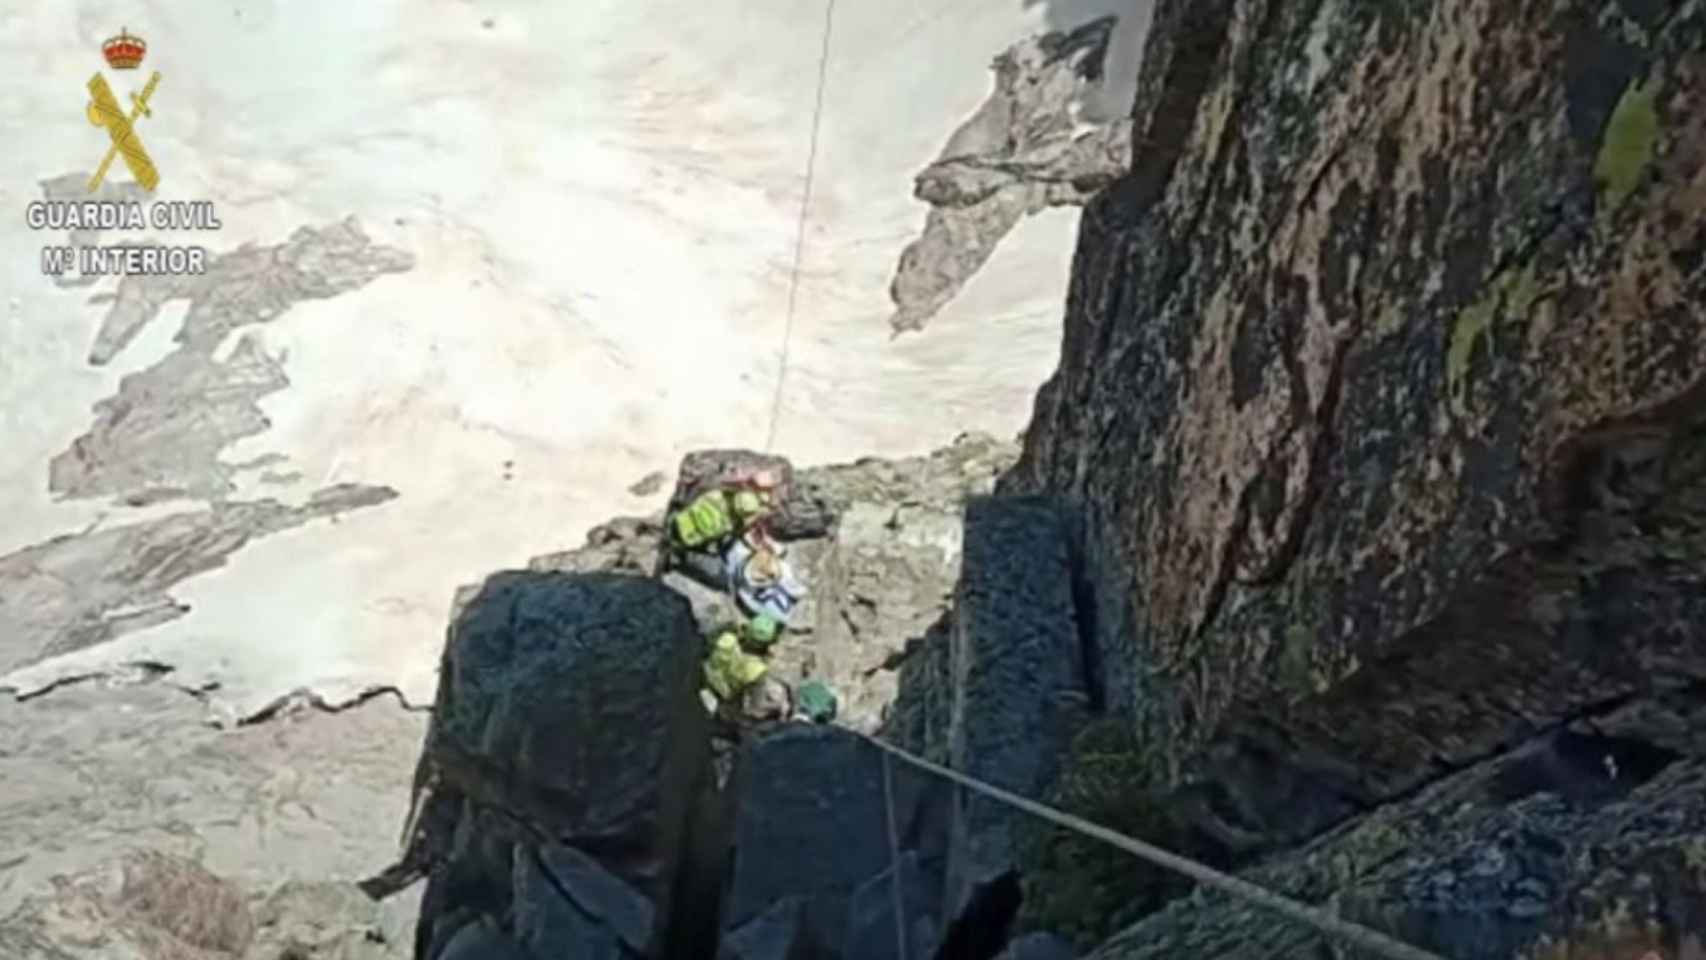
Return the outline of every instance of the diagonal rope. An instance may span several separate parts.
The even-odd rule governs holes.
[[[980,794],[1070,830],[1105,842],[1140,858],[1308,926],[1335,939],[1357,946],[1391,960],[1441,960],[1445,958],[1237,877],[1007,791],[950,768],[923,759],[899,747],[858,731],[849,730],[888,754]]]
[[[795,318],[804,242],[814,181],[835,5],[836,0],[826,0],[824,26],[803,191],[797,224],[781,350],[764,451],[773,452],[790,353],[792,335]]]

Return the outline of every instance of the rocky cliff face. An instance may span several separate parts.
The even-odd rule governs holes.
[[[1041,391],[1023,462],[1007,488],[1065,490],[1085,497],[1107,606],[1098,634],[1110,653],[1108,695],[1127,711],[1147,701],[1183,745],[1207,729],[1260,677],[1289,676],[1295,694],[1323,690],[1397,648],[1483,584],[1552,595],[1591,591],[1593,585],[1534,583],[1547,557],[1612,539],[1617,519],[1653,509],[1695,480],[1706,339],[1700,336],[1702,163],[1706,132],[1684,105],[1699,93],[1702,15],[1694,6],[1611,5],[1600,18],[1565,2],[1525,7],[1442,2],[1387,9],[1253,3],[1179,5],[1158,15],[1137,171],[1097,199],[1084,221],[1060,370]],[[1566,616],[1538,596],[1507,611],[1557,630]],[[1151,683],[1139,677],[1139,663],[1191,681]],[[1677,517],[1667,541],[1682,551],[1692,529]]]
[[[1001,490],[1071,496],[1084,507],[1094,693],[1133,730],[1164,807],[1209,837],[1227,866],[1266,861],[1267,877],[1455,956],[1634,956],[1698,949],[1706,903],[1698,781],[1706,753],[1697,718],[1706,682],[1706,130],[1696,105],[1706,87],[1706,10],[1700,3],[1492,3],[1470,0],[1385,4],[1197,0],[1158,8],[1135,112],[1134,168],[1085,210],[1059,369],[1040,392],[1022,459]],[[1308,956],[1308,934],[1197,902],[1152,919],[1100,956]]]
[[[843,728],[790,725],[719,737],[693,695],[702,633],[720,616],[721,594],[674,574],[653,578],[662,516],[620,519],[591,531],[587,544],[467,591],[451,629],[404,862],[368,886],[376,894],[428,877],[414,954],[421,960],[548,957],[1061,957],[1066,933],[1094,958],[1311,958],[1343,954],[1314,931],[1183,884],[888,760],[861,737],[870,732],[1015,792],[1065,805],[1447,957],[1625,960],[1706,955],[1706,324],[1706,123],[1691,109],[1706,82],[1706,4],[1180,0],[1157,8],[1133,118],[1133,166],[1086,207],[1059,370],[1041,391],[1022,453],[973,437],[927,459],[786,472],[780,532],[815,592],[775,665],[784,679],[827,678],[844,696]],[[759,455],[711,450],[684,462],[675,502],[699,482]]]
[[[851,731],[887,735],[1027,794],[1039,795],[1054,777],[1056,754],[1089,709],[1075,611],[1076,514],[1051,498],[989,498],[996,477],[1016,457],[1016,446],[970,435],[928,457],[801,470],[745,451],[705,451],[685,459],[672,502],[682,502],[705,481],[763,461],[785,477],[775,530],[812,592],[772,662],[785,681],[826,680],[843,701],[837,725],[713,729],[695,691],[705,634],[730,615],[724,595],[676,572],[655,577],[663,515],[620,519],[592,530],[581,549],[535,559],[530,570],[499,574],[462,593],[445,648],[440,691],[420,765],[407,855],[366,887],[380,897],[427,877],[414,955],[429,960],[560,955],[764,958],[794,956],[865,958],[899,955],[990,957],[1000,950],[1017,903],[1017,850],[1011,811],[958,797],[947,783],[893,763]]]
[[[416,935],[417,957],[468,956],[473,944],[502,943],[520,955],[567,950],[586,956],[642,956],[663,950],[668,918],[687,865],[692,802],[710,776],[707,719],[696,698],[701,646],[688,603],[654,580],[605,573],[581,575],[518,572],[494,576],[463,606],[447,641],[438,697],[421,764],[411,862],[431,865]]]

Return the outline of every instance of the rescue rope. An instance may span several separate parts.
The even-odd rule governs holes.
[[[800,209],[797,222],[785,317],[783,336],[775,387],[771,407],[764,452],[773,453],[779,419],[784,386],[790,355],[805,237],[814,182],[834,12],[836,0],[826,0],[823,36],[819,61],[817,83]]]
[[[858,731],[848,730],[885,752],[885,789],[888,785],[887,757],[891,756],[987,797],[1070,830],[1102,841],[1147,861],[1308,926],[1321,933],[1392,960],[1446,960],[1442,956],[1408,944],[1377,931],[1277,893],[1259,885],[1039,803],[915,755],[899,747]]]

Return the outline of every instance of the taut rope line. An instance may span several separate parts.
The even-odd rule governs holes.
[[[1078,833],[1106,842],[1142,859],[1309,926],[1326,935],[1363,948],[1392,960],[1447,960],[1441,956],[1410,945],[1373,930],[1197,862],[1002,789],[955,770],[918,757],[897,746],[868,735],[849,730],[881,750],[908,763],[985,796]]]
[[[826,0],[824,26],[803,191],[798,219],[788,293],[782,344],[764,451],[773,453],[791,347],[807,222],[814,183],[834,13],[836,0]]]

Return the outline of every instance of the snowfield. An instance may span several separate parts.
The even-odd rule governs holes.
[[[890,339],[888,286],[899,253],[924,220],[910,182],[990,91],[989,60],[1012,42],[1052,26],[1050,11],[1013,0],[856,0],[834,8],[812,191],[800,231],[826,7],[794,0],[581,0],[573,4],[295,0],[290,3],[5,3],[0,18],[0,172],[0,270],[0,551],[13,561],[0,572],[0,649],[12,643],[4,684],[23,693],[141,661],[172,667],[172,682],[206,691],[219,717],[247,717],[297,690],[339,703],[391,687],[413,704],[429,700],[452,591],[494,570],[577,544],[591,523],[659,505],[625,488],[696,447],[766,445],[804,464],[925,451],[968,429],[1014,434],[1054,362],[1077,211],[1056,209],[1026,220],[923,334]],[[256,395],[264,422],[196,462],[191,428],[142,430],[136,418],[223,416],[209,389],[178,389],[169,356],[196,349],[189,299],[169,297],[104,365],[90,362],[119,281],[61,287],[41,275],[41,246],[67,240],[24,223],[46,180],[94,169],[107,138],[83,116],[85,82],[102,69],[122,101],[157,69],[163,78],[137,130],[162,174],[155,200],[213,202],[222,230],[105,234],[101,241],[204,245],[215,258],[248,243],[270,248],[352,218],[388,266],[336,290],[284,297],[266,320],[210,327],[221,341],[182,362],[228,380],[238,359],[287,382]],[[229,523],[185,542],[215,561],[168,577],[155,536],[87,538],[228,502],[273,498],[294,509],[339,483],[391,488],[396,497],[346,512],[301,517],[240,538]],[[133,386],[123,436],[55,469],[132,479],[89,496],[49,490],[50,465],[95,425],[94,404],[118,394],[122,376],[150,372],[147,391]],[[54,618],[149,616],[173,602],[186,609],[92,643]],[[141,71],[107,71],[99,45],[122,26],[150,43]],[[228,492],[156,497],[148,471],[229,477]],[[233,281],[199,291],[209,316],[238,289]],[[293,276],[338,275],[308,247]],[[801,251],[793,328],[787,320],[797,238]],[[1128,5],[1107,0],[1071,12],[1083,20]]]

